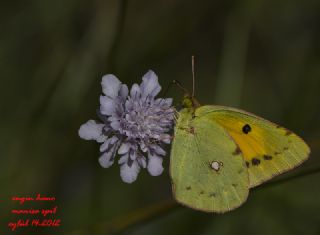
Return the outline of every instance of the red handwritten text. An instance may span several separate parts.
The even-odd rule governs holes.
[[[21,219],[19,218],[13,222],[12,221],[8,223],[8,226],[11,231],[17,230],[20,226],[21,228],[26,227],[59,227],[61,224],[61,220],[53,217],[57,212],[59,206],[55,206],[50,208],[41,208],[35,209],[31,207],[26,209],[18,209],[16,208],[11,210],[11,213],[17,216],[24,215],[30,215],[34,216],[35,215],[40,218]],[[39,203],[43,206],[43,203],[52,202],[57,199],[54,197],[41,195],[39,192],[35,197],[25,196],[26,197],[12,196],[11,199],[13,201],[17,201],[21,205],[27,202],[31,203],[33,206]]]

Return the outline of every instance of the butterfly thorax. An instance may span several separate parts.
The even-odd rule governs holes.
[[[195,112],[198,107],[200,107],[200,105],[196,98],[189,95],[185,95],[182,101],[182,109],[179,113],[179,117],[177,123],[177,127],[181,129],[187,129],[191,128],[192,124],[191,124],[193,119],[195,115]]]

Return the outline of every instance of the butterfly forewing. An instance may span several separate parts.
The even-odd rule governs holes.
[[[309,148],[301,138],[292,132],[266,120],[244,111],[232,108],[217,106],[203,106],[198,109],[197,115],[206,117],[216,122],[224,128],[236,142],[242,152],[249,174],[250,188],[258,185],[273,177],[291,169],[299,165],[307,159],[310,152]]]

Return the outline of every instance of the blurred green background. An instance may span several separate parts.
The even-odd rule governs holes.
[[[130,185],[121,182],[118,164],[107,170],[98,165],[98,144],[80,139],[77,132],[80,125],[90,119],[97,119],[95,110],[99,107],[100,83],[103,74],[114,73],[121,81],[130,85],[136,82],[140,83],[142,75],[149,69],[153,69],[159,77],[160,84],[165,89],[174,78],[191,90],[191,55],[196,55],[196,96],[202,104],[217,104],[238,107],[257,114],[292,130],[303,137],[312,148],[311,158],[303,166],[275,179],[285,178],[320,167],[319,155],[320,149],[320,0],[296,1],[259,0],[255,1],[152,1],[142,0],[130,1],[112,0],[52,1],[34,0],[30,1],[5,1],[0,3],[0,76],[1,82],[0,163],[0,210],[1,234],[10,234],[6,224],[11,219],[9,211],[17,206],[9,198],[15,195],[21,196],[41,193],[57,197],[58,213],[56,217],[62,218],[62,226],[57,229],[33,229],[27,234],[68,234],[72,235],[121,233],[133,235],[152,234],[320,234],[320,174],[305,175],[277,184],[262,186],[252,191],[246,203],[237,210],[221,215],[197,212],[171,203],[171,187],[168,173],[169,155],[165,157],[165,172],[159,177],[152,177],[143,170],[135,183]],[[166,96],[171,97],[178,103],[182,95],[176,87],[171,87]],[[26,234],[26,230],[22,228],[14,234]]]

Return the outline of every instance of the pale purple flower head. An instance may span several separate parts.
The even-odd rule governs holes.
[[[121,165],[120,172],[121,177],[124,182],[131,183],[135,181],[141,168],[147,168],[149,173],[154,176],[160,175],[163,171],[162,162],[166,153],[162,145],[171,143],[171,137],[168,133],[172,128],[174,117],[174,109],[171,105],[172,99],[155,98],[160,91],[161,87],[158,82],[158,78],[156,74],[150,70],[143,76],[141,85],[134,84],[129,92],[128,87],[120,82],[114,75],[110,74],[103,76],[101,84],[104,95],[100,96],[100,108],[97,113],[103,123],[90,120],[79,128],[79,136],[84,139],[89,140],[95,140],[101,144],[100,149],[101,155],[99,159],[101,166],[107,168],[112,165],[117,155],[119,155],[118,163]]]

